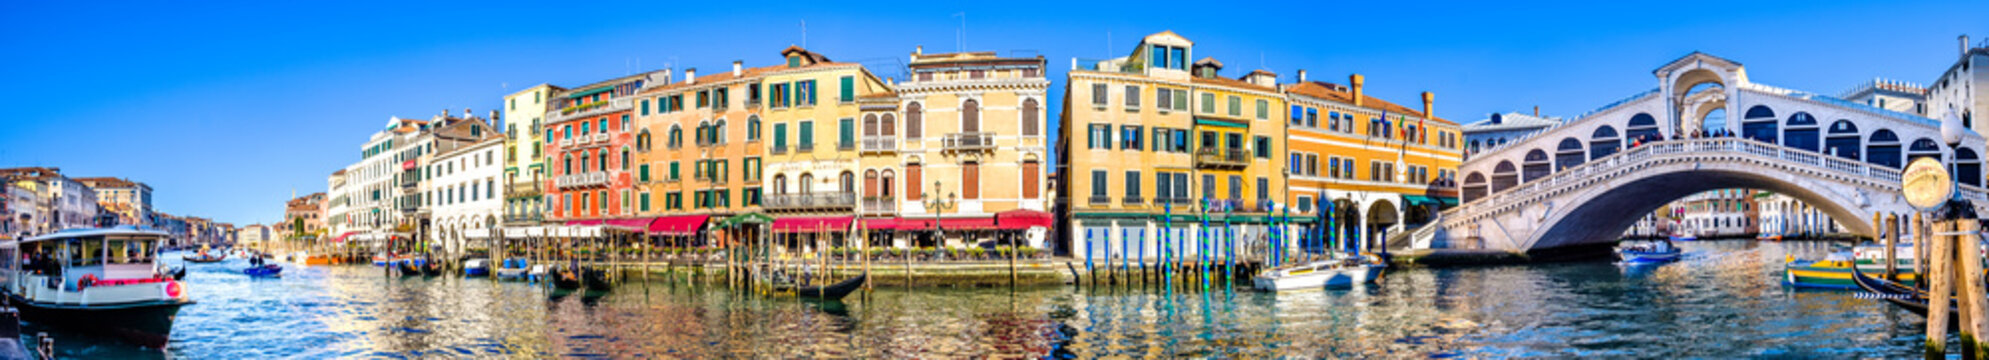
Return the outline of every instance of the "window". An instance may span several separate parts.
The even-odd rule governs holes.
[[[920,200],[923,195],[922,190],[922,173],[920,164],[906,164],[905,185],[906,189],[905,191],[907,199],[912,200]]]
[[[1175,129],[1171,139],[1173,143],[1174,152],[1184,153],[1189,152],[1190,139],[1188,130],[1184,129]]]
[[[785,83],[769,84],[767,92],[772,97],[771,106],[774,108],[785,108],[789,106],[791,101],[789,94],[789,85]]]
[[[628,148],[624,147],[621,152],[620,166],[621,170],[628,170],[630,161],[630,152]]]
[[[816,85],[814,80],[799,81],[795,83],[795,106],[812,106],[817,103],[816,90]]]
[[[743,159],[742,163],[745,181],[756,182],[760,181],[763,170],[760,166],[762,160],[756,156]]]
[[[1036,136],[1040,135],[1039,122],[1040,117],[1039,113],[1040,111],[1038,102],[1034,98],[1023,101],[1021,113],[1023,132],[1023,136]]]
[[[760,140],[761,122],[757,115],[753,115],[748,117],[747,132],[747,138],[748,142]]]
[[[1155,104],[1157,108],[1164,110],[1171,109],[1172,104],[1172,96],[1171,94],[1172,90],[1167,88],[1157,88],[1155,90],[1156,100]]]
[[[639,166],[638,171],[638,177],[640,182],[650,182],[650,168],[649,164],[644,164]]]
[[[1214,113],[1216,108],[1216,98],[1214,93],[1201,93],[1201,106],[1200,113]]]
[[[1034,199],[1040,196],[1039,184],[1040,164],[1034,160],[1029,160],[1024,162],[1022,169],[1023,185],[1023,198],[1028,199]]]
[[[639,211],[646,212],[650,211],[651,207],[651,198],[649,193],[643,193],[639,195]]]
[[[979,108],[977,100],[970,99],[963,102],[961,109],[961,131],[969,133],[980,132],[980,127]]]
[[[962,165],[962,199],[980,199],[980,188],[981,178],[978,163],[974,162],[967,162]]]
[[[1240,117],[1242,113],[1241,111],[1242,107],[1241,102],[1242,104],[1241,98],[1237,96],[1227,96],[1228,110],[1228,115],[1235,117]]]
[[[843,76],[839,78],[839,100],[844,103],[853,102],[854,100],[854,90],[855,88],[853,76]]]
[[[1155,185],[1156,193],[1155,200],[1166,200],[1170,197],[1173,185],[1171,182],[1172,177],[1170,174],[1163,172],[1155,172]]]
[[[667,177],[667,181],[676,181],[680,180],[680,163],[676,161],[669,162]]]
[[[1140,171],[1127,171],[1124,181],[1125,193],[1125,200],[1128,202],[1140,202],[1142,194],[1140,186],[1141,182]]]
[[[1176,89],[1172,91],[1173,95],[1173,110],[1186,111],[1189,105],[1188,98],[1189,92],[1186,90]]]
[[[1269,192],[1270,186],[1267,178],[1263,177],[1257,177],[1257,200],[1260,204],[1265,201],[1270,200]]]
[[[813,121],[801,121],[798,126],[798,136],[797,147],[798,151],[805,151],[813,149]]]
[[[1091,194],[1092,198],[1102,198],[1106,197],[1108,172],[1104,170],[1095,170],[1092,172],[1091,185],[1092,185]]]
[[[1236,200],[1243,199],[1243,180],[1242,176],[1232,175],[1228,177],[1229,193],[1229,199]]]
[[[1257,113],[1256,118],[1259,120],[1264,120],[1268,119],[1269,115],[1268,111],[1270,107],[1267,100],[1260,99],[1256,101],[1256,108]]]
[[[1272,145],[1269,137],[1261,136],[1256,136],[1254,145],[1255,155],[1257,158],[1268,159],[1270,158]]]
[[[788,60],[788,68],[796,68],[801,66],[801,60],[799,56],[791,56],[787,58]]]
[[[1125,107],[1129,110],[1137,110],[1140,106],[1140,102],[1141,96],[1140,87],[1135,85],[1127,85],[1125,88],[1125,93],[1123,97],[1125,100]]]
[[[650,109],[650,99],[643,99],[640,103],[640,115],[646,116],[649,115]]]
[[[908,104],[905,111],[905,136],[912,138],[917,138],[922,137],[922,106],[916,102]]]
[[[1111,139],[1111,129],[1109,124],[1092,124],[1088,126],[1087,149],[1110,149]]]
[[[1155,68],[1172,68],[1169,63],[1169,59],[1168,55],[1169,51],[1169,47],[1161,45],[1153,45],[1150,51],[1149,50],[1150,56],[1149,66]]]
[[[1128,149],[1136,151],[1144,149],[1141,140],[1143,128],[1136,125],[1125,125],[1121,127],[1121,144],[1120,149]]]
[[[786,123],[776,123],[774,126],[774,132],[773,147],[775,153],[779,153],[784,152],[787,144],[786,127]]]
[[[1097,84],[1093,84],[1092,89],[1092,104],[1099,107],[1106,107],[1108,99],[1107,84],[1099,83]]]
[[[1216,193],[1216,183],[1217,179],[1215,175],[1209,174],[1204,174],[1202,177],[1202,198],[1213,198]]]
[[[855,149],[855,124],[853,118],[844,118],[839,120],[839,148],[844,150]]]

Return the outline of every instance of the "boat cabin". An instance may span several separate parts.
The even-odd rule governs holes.
[[[127,226],[110,228],[66,230],[18,241],[0,243],[0,281],[6,282],[6,291],[31,299],[62,292],[77,292],[92,286],[110,286],[162,282],[166,280],[156,266],[158,247],[167,235],[162,232]]]

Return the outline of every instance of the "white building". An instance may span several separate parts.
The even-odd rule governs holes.
[[[434,171],[423,183],[423,197],[430,221],[426,234],[440,246],[439,251],[457,253],[468,248],[485,248],[489,229],[498,224],[504,213],[505,203],[502,186],[505,167],[502,154],[504,139],[500,136],[435,155],[428,167]]]
[[[1676,232],[1694,235],[1703,238],[1754,236],[1757,229],[1756,224],[1758,220],[1748,213],[1755,211],[1754,191],[1745,189],[1721,189],[1692,195],[1674,202],[1671,207],[1677,214],[1678,221],[1675,225]]]
[[[1839,232],[1841,228],[1829,215],[1819,208],[1813,207],[1791,197],[1780,194],[1769,194],[1758,199],[1760,232],[1766,234],[1780,234],[1787,237],[1806,237]]]
[[[1989,66],[1989,41],[1972,45],[1968,43],[1968,36],[1960,36],[1960,55],[1957,61],[1927,88],[1927,104],[1925,116],[1936,119],[1943,119],[1951,113],[1962,120],[1965,126],[1979,133],[1989,133],[1989,124],[1977,122],[1974,116],[1989,111],[1989,80],[1989,71],[1983,71],[1982,66]]]
[[[400,178],[405,166],[412,166],[411,159],[405,159],[401,149],[417,146],[411,140],[427,128],[428,121],[392,117],[382,130],[372,135],[361,148],[361,160],[342,169],[343,174],[333,174],[334,181],[328,189],[328,196],[341,200],[333,205],[333,212],[328,220],[339,233],[333,237],[342,237],[352,241],[380,241],[396,234],[396,226],[400,222],[399,209],[394,208],[401,183]]]
[[[276,239],[269,227],[258,224],[253,224],[241,228],[236,231],[236,241],[240,244],[258,246]]]

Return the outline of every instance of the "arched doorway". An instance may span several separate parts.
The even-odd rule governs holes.
[[[1382,199],[1375,202],[1368,207],[1366,217],[1366,232],[1360,239],[1365,243],[1360,249],[1368,251],[1373,251],[1383,246],[1387,237],[1391,235],[1389,228],[1401,222],[1401,214],[1397,206],[1387,199]]]
[[[1361,211],[1358,204],[1348,199],[1337,199],[1332,201],[1334,214],[1332,235],[1329,239],[1325,239],[1327,244],[1337,250],[1348,250],[1353,242],[1361,232],[1361,226],[1362,222]]]

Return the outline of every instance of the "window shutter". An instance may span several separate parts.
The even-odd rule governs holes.
[[[840,100],[844,102],[849,102],[854,101],[854,78],[851,76],[845,76],[840,79],[839,87],[840,95]]]

